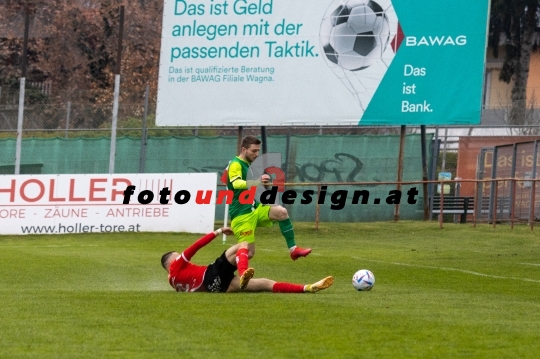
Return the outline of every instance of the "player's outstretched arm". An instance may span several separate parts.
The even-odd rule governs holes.
[[[190,261],[192,257],[196,254],[196,252],[205,246],[222,233],[229,235],[233,234],[232,230],[228,227],[223,227],[211,232],[200,238],[196,241],[189,247],[183,251],[183,255],[187,261]]]

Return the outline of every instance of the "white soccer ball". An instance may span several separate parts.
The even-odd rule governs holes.
[[[372,272],[366,269],[361,269],[354,274],[352,279],[352,283],[354,288],[359,291],[367,291],[371,290],[375,282],[375,278]]]
[[[330,7],[322,21],[320,34],[321,44],[327,60],[346,70],[353,71],[361,70],[370,66],[380,59],[390,40],[390,28],[389,21],[384,9],[374,0],[342,0],[341,5]]]

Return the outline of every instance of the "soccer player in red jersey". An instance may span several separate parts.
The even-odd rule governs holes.
[[[169,272],[168,280],[171,286],[178,292],[239,292],[237,291],[288,293],[315,293],[332,285],[333,277],[329,276],[313,284],[303,285],[276,281],[264,278],[252,278],[254,274],[253,268],[248,268],[241,277],[235,275],[237,258],[236,254],[239,248],[247,248],[248,242],[241,242],[229,248],[211,264],[207,266],[196,265],[190,262],[195,253],[222,233],[232,236],[233,232],[229,227],[223,227],[200,238],[181,253],[175,252],[169,252],[164,254],[161,259],[162,266]]]

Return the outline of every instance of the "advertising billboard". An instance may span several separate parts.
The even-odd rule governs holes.
[[[217,173],[207,173],[189,174],[161,174],[143,175],[135,174],[49,175],[34,175],[0,176],[0,234],[55,234],[78,233],[148,232],[177,232],[206,233],[214,229],[215,199],[213,194],[216,190],[217,180]],[[169,192],[166,204],[160,193],[165,187]],[[126,199],[125,190],[132,186],[133,193]],[[192,193],[191,198],[186,201],[186,193]],[[176,198],[183,203],[178,205]]]
[[[293,0],[165,0],[164,6],[156,124],[162,126],[311,125],[406,125],[478,124],[480,119],[489,7],[489,0],[468,1],[462,0]]]

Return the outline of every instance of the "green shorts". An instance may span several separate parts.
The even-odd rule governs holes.
[[[269,212],[271,207],[268,205],[259,205],[255,210],[250,213],[244,214],[234,218],[231,223],[231,228],[239,242],[247,241],[249,243],[255,243],[255,229],[258,227],[270,227],[274,224],[269,218]]]

